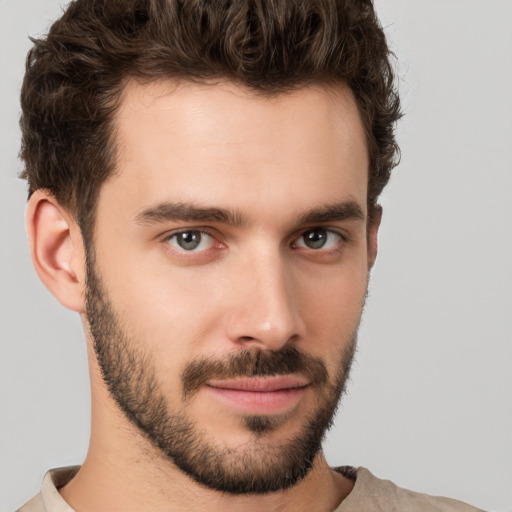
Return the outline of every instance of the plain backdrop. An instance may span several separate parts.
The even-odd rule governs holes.
[[[366,465],[376,475],[415,490],[454,497],[490,511],[512,511],[512,194],[512,0],[375,0],[398,63],[406,118],[398,126],[403,159],[382,199],[384,213],[378,261],[372,275],[369,299],[360,333],[359,349],[348,392],[325,446],[328,459],[333,465]],[[30,262],[24,228],[25,183],[19,180],[19,92],[30,35],[42,35],[61,10],[58,0],[0,0],[0,415],[0,512],[12,511],[36,493],[47,468],[80,463],[86,454],[89,430],[89,397],[84,338],[78,317],[60,306],[38,280]]]

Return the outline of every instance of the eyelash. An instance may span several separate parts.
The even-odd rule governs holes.
[[[337,231],[323,227],[313,227],[302,232],[299,236],[294,238],[290,245],[291,248],[302,251],[303,250],[321,254],[329,254],[341,250],[340,244],[342,245],[347,241],[347,237],[343,234]],[[203,253],[209,250],[217,242],[219,250],[226,246],[220,242],[210,233],[200,229],[184,229],[179,231],[171,233],[165,237],[164,241],[180,254],[186,254]],[[318,235],[321,231],[326,236],[324,245],[316,248],[312,247],[307,247],[304,241],[304,237],[309,234],[314,234]],[[195,237],[198,245],[189,249],[184,248],[178,241],[180,235],[193,235],[188,239]],[[339,239],[332,244],[332,247],[324,248],[325,243],[334,236]],[[198,249],[204,241],[204,238],[210,239],[209,246],[203,249]],[[187,243],[194,244],[194,240],[184,240],[185,244]],[[310,240],[313,244],[317,241],[312,238]],[[300,242],[304,246],[298,246]],[[170,241],[176,240],[175,244]],[[197,239],[199,234],[199,241]]]
[[[165,237],[165,241],[170,245],[172,240],[176,240],[177,245],[179,243],[177,238],[181,235],[188,235],[192,234],[200,236],[199,245],[203,242],[202,238],[205,237],[211,239],[211,243],[217,242],[217,243],[221,248],[224,245],[217,241],[216,238],[209,233],[205,231],[198,229],[185,229],[173,233]],[[198,250],[194,249],[188,250],[182,247],[173,246],[174,249],[181,253],[196,253],[203,252],[209,249],[210,247],[206,248],[208,249]]]
[[[300,236],[295,239],[293,246],[298,249],[310,250],[316,252],[328,253],[339,249],[339,245],[347,241],[346,237],[337,231],[330,229],[322,227],[315,227],[302,232]],[[319,248],[305,247],[297,247],[297,241],[301,240],[303,243],[305,235],[317,233],[322,232],[327,235],[326,242],[328,244],[328,238],[333,236],[337,237],[338,241],[334,243],[334,247],[325,248],[323,245]]]

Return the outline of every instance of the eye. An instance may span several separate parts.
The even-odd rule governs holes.
[[[171,235],[167,238],[167,242],[172,246],[180,251],[193,252],[198,252],[206,250],[212,247],[215,241],[213,237],[204,232],[196,230],[189,230],[187,231],[182,231]]]
[[[338,245],[342,239],[341,235],[328,229],[320,228],[316,228],[304,232],[294,243],[294,247],[317,250],[321,249],[326,250],[334,248]]]

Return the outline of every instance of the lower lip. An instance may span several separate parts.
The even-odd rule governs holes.
[[[261,392],[233,389],[220,388],[208,386],[205,388],[219,400],[230,407],[246,413],[255,414],[275,414],[288,411],[295,407],[306,392],[307,387],[294,388],[265,392]]]

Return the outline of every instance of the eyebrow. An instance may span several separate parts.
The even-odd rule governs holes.
[[[246,219],[241,213],[235,211],[214,207],[202,207],[194,203],[184,202],[172,203],[174,202],[163,202],[145,209],[138,213],[135,218],[136,223],[144,225],[170,221],[201,222],[217,222],[235,226],[239,226],[245,223]]]
[[[309,211],[299,216],[297,221],[299,225],[302,224],[310,224],[330,222],[334,221],[353,220],[365,220],[365,215],[361,206],[355,201],[350,200],[342,202],[328,205],[315,209]]]
[[[171,221],[198,222],[216,222],[237,227],[248,223],[245,215],[238,211],[215,207],[203,207],[192,202],[163,202],[144,209],[135,215],[135,222],[142,225],[148,225]],[[357,202],[350,200],[326,205],[313,209],[298,216],[297,221],[298,225],[321,223],[333,221],[354,220],[364,220],[365,216],[361,207]]]

